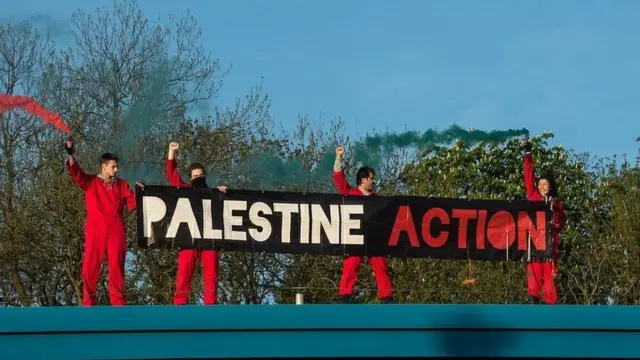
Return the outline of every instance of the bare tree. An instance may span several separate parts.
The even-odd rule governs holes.
[[[27,306],[33,302],[28,290],[29,286],[26,271],[28,264],[27,253],[34,239],[24,239],[19,235],[22,224],[18,221],[22,205],[20,201],[33,179],[34,158],[37,152],[31,145],[35,142],[39,134],[45,130],[40,120],[18,110],[0,114],[0,192],[4,193],[0,201],[0,277],[11,281],[0,286],[0,297],[10,298],[12,302]],[[0,25],[0,92],[10,95],[18,95],[35,96],[44,61],[52,53],[52,44],[48,38],[40,33],[26,22],[14,22],[7,25]]]

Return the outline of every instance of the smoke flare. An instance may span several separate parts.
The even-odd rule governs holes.
[[[71,130],[63,120],[59,114],[51,112],[32,98],[24,96],[14,95],[0,94],[0,114],[15,109],[22,109],[31,114],[38,117],[46,123],[53,125],[56,128],[69,134],[71,134]]]

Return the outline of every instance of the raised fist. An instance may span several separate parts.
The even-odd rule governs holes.
[[[175,151],[179,149],[179,144],[176,142],[171,142],[169,145],[169,151]]]
[[[336,149],[336,156],[340,157],[341,156],[342,156],[344,152],[344,148],[342,146],[338,146]]]

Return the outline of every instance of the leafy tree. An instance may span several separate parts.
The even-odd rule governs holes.
[[[601,178],[598,188],[600,201],[605,204],[596,209],[592,216],[594,223],[599,226],[599,236],[600,242],[598,247],[586,250],[597,266],[592,266],[592,276],[588,279],[583,280],[582,287],[589,290],[587,299],[593,303],[606,303],[638,305],[640,296],[638,282],[640,278],[638,267],[640,260],[640,249],[638,245],[640,238],[640,156],[633,165],[625,158],[618,164],[615,159],[605,166],[600,166]]]
[[[458,140],[452,147],[434,146],[423,151],[418,161],[407,165],[401,177],[410,195],[478,199],[526,200],[523,182],[523,151],[517,138],[503,143],[481,143],[473,147]],[[525,264],[502,262],[460,262],[445,260],[433,260],[412,259],[391,261],[396,273],[395,282],[401,300],[411,302],[480,302],[503,303],[524,302],[526,295]],[[559,196],[565,205],[568,217],[567,227],[561,237],[562,249],[573,246],[577,234],[585,229],[583,215],[586,200],[592,196],[593,184],[582,158],[558,146],[546,148],[547,141],[553,134],[545,134],[532,139],[537,174],[553,171],[559,187]],[[566,256],[560,257],[559,287],[561,294],[566,287],[570,267]],[[469,267],[476,273],[477,282],[474,286],[462,287],[462,281],[469,276]]]

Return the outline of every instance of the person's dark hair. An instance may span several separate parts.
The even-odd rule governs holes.
[[[204,175],[206,175],[206,171],[203,165],[199,163],[194,163],[190,165],[189,170],[189,176],[191,176],[192,172],[197,169],[201,169]]]
[[[551,173],[547,173],[542,176],[538,178],[537,177],[535,184],[537,189],[539,181],[543,179],[547,180],[549,183],[549,196],[558,198],[557,191],[557,189],[554,175]]]
[[[356,174],[356,183],[359,187],[363,179],[367,178],[372,175],[375,176],[375,172],[374,169],[368,166],[364,166],[360,168],[359,168]]]
[[[101,155],[100,161],[101,165],[104,164],[105,164],[112,160],[118,162],[119,162],[119,157],[116,155],[112,153],[105,153]]]

